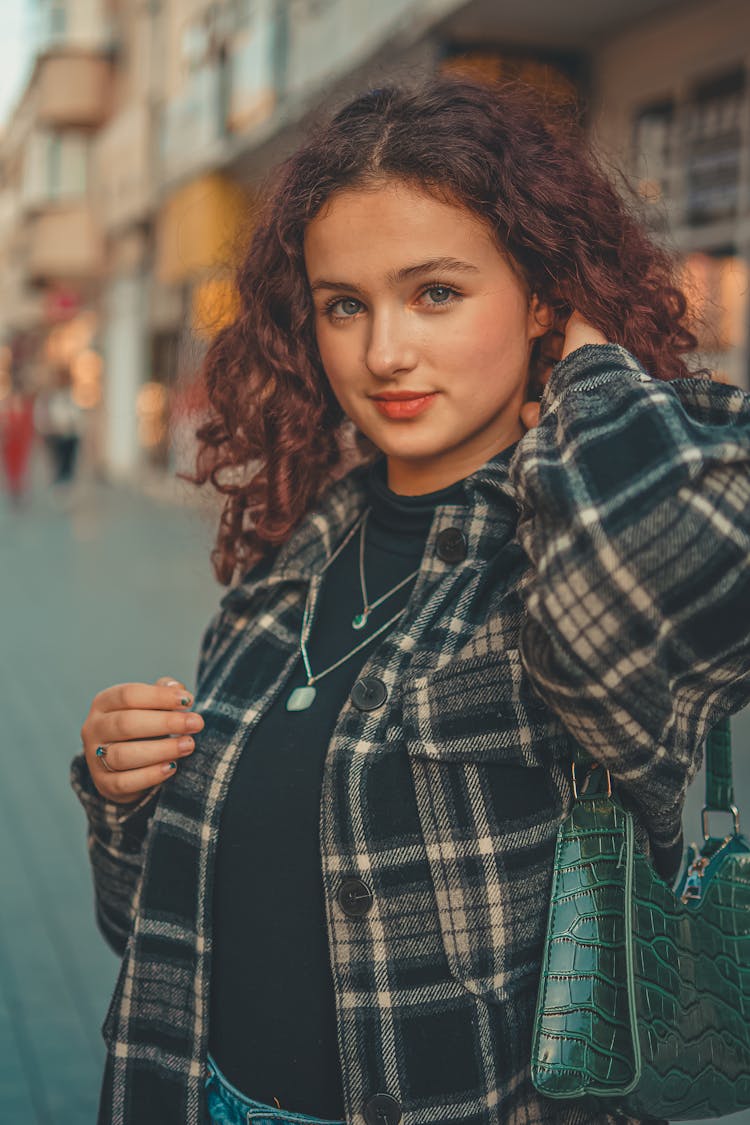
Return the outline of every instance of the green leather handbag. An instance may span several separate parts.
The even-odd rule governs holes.
[[[550,907],[532,1044],[532,1084],[548,1098],[576,1100],[602,1112],[675,1120],[716,1118],[750,1106],[750,843],[739,831],[739,817],[733,794],[729,719],[713,729],[706,745],[706,804],[703,811],[703,846],[689,848],[685,865],[674,890],[657,874],[650,859],[635,849],[632,815],[616,797],[606,770],[593,768],[584,792],[576,789],[576,766],[585,758],[582,750],[573,765],[574,805],[558,832]],[[713,810],[732,813],[734,830],[726,837],[709,836],[708,817]]]

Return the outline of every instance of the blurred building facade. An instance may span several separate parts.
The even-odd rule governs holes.
[[[77,397],[96,420],[93,453],[103,473],[129,479],[145,467],[166,470],[188,466],[202,403],[195,374],[210,336],[234,314],[232,270],[248,239],[265,172],[302,137],[308,117],[325,98],[421,70],[468,70],[482,77],[519,76],[580,95],[595,139],[633,179],[655,235],[681,251],[687,286],[703,323],[700,358],[739,385],[748,386],[747,264],[750,252],[750,8],[741,0],[612,0],[606,5],[535,0],[511,10],[488,0],[224,0],[29,0],[35,10],[38,42],[34,69],[0,143],[0,340],[31,387],[40,387],[60,365],[70,368]]]

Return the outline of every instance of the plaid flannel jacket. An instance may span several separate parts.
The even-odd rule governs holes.
[[[346,703],[331,734],[322,783],[320,850],[347,1122],[356,1125],[401,1119],[405,1125],[571,1125],[612,1120],[599,1112],[540,1099],[530,1084],[528,1059],[556,828],[571,804],[568,764],[573,738],[610,769],[654,843],[667,848],[677,840],[685,788],[700,763],[704,738],[715,722],[750,703],[750,395],[706,379],[655,381],[620,346],[584,346],[555,366],[543,397],[539,425],[521,438],[509,463],[491,461],[465,479],[467,506],[437,507],[406,616],[372,650],[361,674],[378,676],[387,687],[387,702],[372,712]],[[226,594],[202,641],[196,703],[207,725],[174,777],[133,809],[100,799],[80,755],[73,762],[73,784],[87,811],[99,926],[124,959],[103,1029],[108,1050],[99,1125],[199,1125],[202,1119],[211,942],[212,867],[222,804],[238,757],[295,663],[307,584],[317,598],[320,569],[361,510],[365,493],[361,467],[337,482],[271,561],[266,559]],[[343,913],[336,896],[343,878],[362,878],[374,893],[373,907],[359,918]],[[459,527],[469,546],[465,560],[448,564],[435,549],[439,531]],[[377,1117],[376,1093],[395,1098],[384,1118]]]

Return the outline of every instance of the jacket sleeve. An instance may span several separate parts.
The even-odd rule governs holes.
[[[560,718],[576,741],[611,771],[639,807],[656,846],[670,848],[679,837],[684,791],[701,763],[703,741],[713,725],[750,703],[750,396],[735,387],[696,377],[665,382],[651,378],[624,348],[611,344],[580,347],[555,366],[542,398],[539,425],[520,440],[509,469],[519,504],[518,540],[531,563],[521,589],[526,611],[520,642],[523,664],[537,692]]]
[[[159,787],[152,790],[137,802],[125,805],[106,800],[94,786],[85,757],[81,752],[71,762],[71,784],[86,813],[87,819],[87,841],[94,885],[95,917],[99,928],[106,941],[115,952],[122,956],[130,932],[134,899],[142,867],[142,859],[147,830],[158,801]]]
[[[120,955],[124,953],[135,909],[136,896],[142,870],[149,827],[158,804],[161,786],[156,786],[135,803],[120,804],[105,799],[94,786],[85,757],[80,752],[71,763],[71,784],[86,813],[87,821],[87,841],[94,886],[95,915],[98,927],[110,947]],[[200,645],[196,686],[196,699],[199,693],[207,658],[216,641],[223,610],[219,610],[204,632]]]

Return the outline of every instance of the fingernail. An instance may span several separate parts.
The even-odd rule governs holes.
[[[166,686],[177,686],[179,685],[179,681],[173,679],[166,681]]]
[[[162,768],[164,773],[169,773],[176,769],[177,765],[176,761],[172,761],[162,766]]]
[[[185,726],[187,730],[197,731],[201,728],[202,722],[199,716],[195,715],[192,715],[187,718]]]
[[[190,695],[185,695],[184,693],[180,693],[176,698],[179,704],[184,707],[188,707],[192,705],[192,700]]]
[[[189,737],[182,737],[177,742],[177,748],[182,751],[190,750],[193,747],[194,743],[193,739]]]

